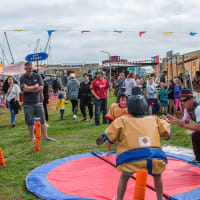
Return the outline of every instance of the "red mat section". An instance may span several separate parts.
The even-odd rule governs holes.
[[[71,161],[59,166],[51,171],[48,175],[48,181],[56,188],[62,192],[71,195],[102,200],[112,200],[116,199],[116,194],[117,188],[120,172],[112,166],[96,157],[87,157],[80,159]],[[168,162],[167,168],[163,174],[164,192],[170,196],[177,194],[183,193],[198,188],[200,184],[200,179],[195,177],[200,177],[200,169],[196,167],[179,160],[168,158],[169,164]],[[127,200],[133,199],[134,185],[135,181],[130,179],[128,185],[126,195],[124,199]],[[155,192],[147,188],[146,195],[146,200],[156,199],[156,195]],[[153,179],[150,175],[148,178],[148,184],[154,187]],[[115,156],[110,156],[105,158],[113,163],[115,163]]]

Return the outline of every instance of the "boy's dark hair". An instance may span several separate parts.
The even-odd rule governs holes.
[[[84,76],[88,76],[89,78],[89,74],[88,73],[84,73],[83,76],[84,78]]]
[[[167,74],[167,71],[163,71],[163,73]]]
[[[26,62],[25,65],[26,66],[32,65],[32,63],[30,62]]]
[[[166,90],[168,88],[166,84],[164,84],[163,88]]]

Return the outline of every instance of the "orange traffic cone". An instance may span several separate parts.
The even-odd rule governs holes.
[[[136,176],[135,190],[134,193],[134,200],[144,200],[145,198],[146,186],[147,182],[147,178],[148,174],[147,170],[138,170]]]
[[[5,163],[3,155],[1,148],[0,149],[0,167],[5,167],[6,166]]]
[[[34,151],[40,151],[41,136],[41,130],[40,119],[39,118],[35,118],[35,121],[36,135],[35,147]]]

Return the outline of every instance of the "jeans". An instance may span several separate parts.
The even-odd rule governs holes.
[[[103,112],[103,122],[104,124],[107,123],[107,119],[106,121],[105,116],[107,113],[107,99],[102,99],[98,100],[95,100],[95,124],[98,125],[99,125],[100,115],[101,109]]]
[[[11,108],[10,101],[6,100],[8,101],[6,101],[9,109],[10,109],[11,117],[11,125],[16,124],[16,116],[15,111]]]
[[[193,132],[191,137],[192,137],[193,150],[196,158],[196,160],[200,161],[200,132]]]
[[[64,113],[64,109],[60,109],[60,112],[61,118],[59,119],[63,120]]]

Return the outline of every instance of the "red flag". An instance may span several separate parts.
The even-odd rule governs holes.
[[[142,35],[146,33],[146,31],[142,31],[140,32],[139,33],[140,38]]]
[[[81,33],[82,34],[87,33],[92,31],[89,30],[82,30]]]

